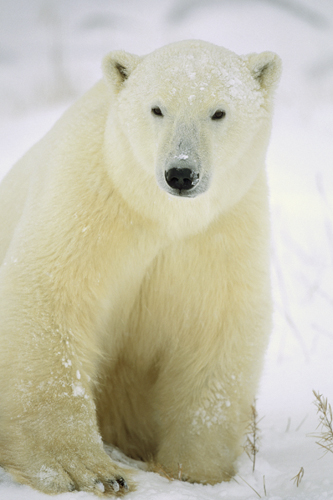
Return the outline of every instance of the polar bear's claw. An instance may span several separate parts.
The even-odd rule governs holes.
[[[126,481],[122,476],[118,476],[116,479],[117,482],[120,486],[122,488],[126,491],[130,490],[129,489],[129,487]]]

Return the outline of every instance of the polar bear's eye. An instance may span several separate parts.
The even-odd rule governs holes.
[[[226,112],[223,110],[218,110],[211,116],[212,120],[219,120],[223,119],[226,115]]]
[[[163,114],[160,108],[156,106],[157,107],[153,107],[152,110],[151,109],[153,115],[163,117]]]

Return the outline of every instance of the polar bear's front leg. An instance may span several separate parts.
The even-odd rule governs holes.
[[[178,367],[174,365],[171,372],[165,379],[161,379],[159,391],[160,399],[160,413],[161,429],[159,450],[156,462],[172,477],[179,478],[180,474],[185,481],[214,484],[223,481],[229,481],[235,473],[235,460],[242,451],[242,439],[248,418],[250,406],[249,401],[251,397],[242,397],[243,390],[239,386],[240,380],[233,376],[231,371],[227,369],[223,373],[220,367],[215,373],[209,369],[203,368],[200,374],[199,361],[197,372],[190,374],[190,368],[186,367],[187,373],[181,373],[184,366],[179,359]],[[167,378],[173,381],[172,385],[168,384]]]
[[[104,491],[114,493],[128,490],[130,485],[125,473],[104,452],[96,421],[95,406],[92,398],[88,375],[85,368],[75,352],[75,342],[59,332],[38,332],[35,326],[34,334],[26,330],[24,324],[19,324],[16,330],[16,339],[3,336],[1,344],[1,372],[6,372],[9,382],[6,388],[2,386],[0,429],[0,464],[18,480],[48,494],[54,494],[75,490],[81,490],[100,494]],[[3,358],[6,354],[8,361]]]
[[[41,273],[41,260],[36,259],[36,264],[22,261],[10,262],[1,269],[0,290],[0,365],[1,394],[0,415],[0,464],[18,480],[48,494],[55,494],[76,489],[100,494],[104,491],[110,493],[123,492],[129,489],[130,485],[127,474],[110,459],[104,451],[96,420],[96,412],[92,394],[92,386],[97,364],[98,352],[96,314],[100,310],[90,287],[83,297],[82,286],[69,294],[65,287],[60,288],[59,279],[56,288],[46,272]],[[64,278],[71,278],[70,269]]]

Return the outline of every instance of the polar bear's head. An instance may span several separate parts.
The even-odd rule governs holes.
[[[173,197],[184,200],[181,210],[188,210],[184,205],[185,200],[192,201],[191,207],[204,205],[219,211],[226,209],[235,203],[244,195],[263,166],[270,129],[272,96],[280,74],[280,60],[276,54],[268,52],[239,56],[223,48],[202,41],[183,41],[166,46],[144,57],[140,57],[120,51],[111,53],[104,59],[103,68],[105,78],[112,95],[112,101],[106,140],[111,142],[109,148],[122,162],[126,171],[118,172],[116,167],[111,175],[120,183],[125,179],[138,191],[142,190],[161,204]]]

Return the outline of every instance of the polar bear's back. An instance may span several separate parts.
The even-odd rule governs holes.
[[[29,197],[36,201],[38,197],[38,185],[49,169],[53,168],[52,160],[59,150],[75,142],[79,150],[81,141],[85,148],[89,148],[87,137],[94,143],[97,134],[102,132],[108,108],[109,95],[106,91],[104,82],[100,81],[72,106],[68,109],[47,134],[26,153],[12,168],[0,184],[0,265],[2,264],[16,228],[20,220]],[[80,139],[75,141],[75,135],[79,135]]]
[[[0,185],[0,265],[2,264],[14,231],[21,216],[27,195],[30,176],[30,169],[22,162],[18,162],[10,171]]]

